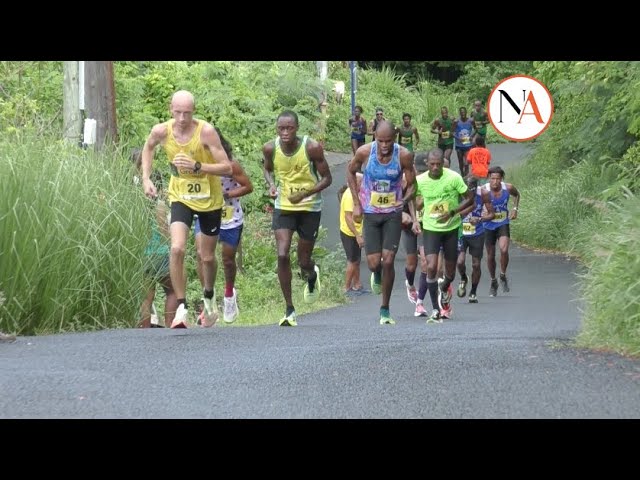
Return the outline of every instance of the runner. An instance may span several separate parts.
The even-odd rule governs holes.
[[[414,154],[398,144],[394,142],[396,129],[391,122],[383,121],[378,124],[376,132],[376,140],[359,148],[347,168],[347,182],[351,190],[354,203],[353,210],[353,217],[356,222],[364,216],[363,227],[367,262],[371,273],[371,287],[374,294],[382,294],[379,323],[382,325],[395,323],[390,314],[389,303],[395,277],[394,259],[400,242],[403,205],[408,202],[414,229],[419,228],[416,220],[414,194],[415,189]],[[358,171],[363,171],[362,189],[357,186],[356,175]],[[404,196],[402,194],[402,181],[404,173],[408,187]]]
[[[286,305],[285,315],[279,322],[279,326],[297,326],[297,317],[293,303],[291,286],[292,276],[290,260],[290,250],[294,231],[298,233],[297,256],[302,275],[306,282],[303,297],[307,304],[315,301],[321,288],[319,275],[320,270],[311,257],[319,229],[322,205],[321,191],[327,188],[332,182],[332,176],[321,144],[307,136],[298,137],[299,122],[297,114],[287,109],[278,116],[276,125],[277,135],[275,139],[264,144],[262,151],[263,155],[264,174],[269,186],[269,195],[276,200],[271,223],[275,236],[278,259],[278,278]]]
[[[477,288],[481,275],[481,261],[483,256],[485,235],[484,230],[484,223],[493,219],[495,215],[488,191],[478,186],[478,181],[476,177],[471,176],[466,179],[468,188],[475,193],[475,203],[459,213],[462,218],[462,236],[458,242],[458,255],[457,266],[461,279],[457,289],[457,296],[463,299],[466,295],[466,288],[468,281],[465,262],[467,249],[472,258],[471,290],[469,296],[469,303],[478,303],[477,296]],[[483,210],[487,211],[483,215]]]
[[[425,316],[426,312],[422,304],[428,289],[430,296],[433,310],[427,322],[441,322],[443,318],[452,318],[450,286],[455,277],[458,237],[458,230],[462,222],[458,213],[474,203],[474,193],[470,191],[461,176],[456,172],[444,166],[443,151],[437,147],[429,152],[426,162],[428,171],[416,177],[417,193],[424,198],[424,212],[422,220],[423,240],[427,264],[427,276],[425,285],[420,286],[415,316]],[[445,268],[444,279],[436,279],[438,256],[441,245],[444,251]],[[460,195],[465,199],[460,204]]]
[[[509,259],[510,229],[510,221],[515,220],[517,216],[520,199],[520,194],[516,187],[503,181],[505,173],[501,167],[496,166],[489,168],[489,183],[485,184],[485,189],[489,190],[491,202],[495,212],[495,217],[490,221],[484,223],[485,233],[485,242],[487,254],[487,265],[491,279],[490,294],[491,298],[497,296],[498,282],[495,276],[496,271],[495,248],[497,242],[500,249],[500,281],[504,294],[510,291],[509,283],[506,276]],[[509,212],[508,203],[510,196],[514,196],[514,208]]]

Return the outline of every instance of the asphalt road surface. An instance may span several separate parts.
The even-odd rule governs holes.
[[[576,350],[569,344],[580,328],[580,306],[575,289],[577,265],[562,256],[538,254],[512,245],[509,269],[511,293],[488,297],[488,277],[484,264],[478,305],[453,297],[454,318],[442,324],[426,324],[424,318],[415,318],[403,286],[403,255],[398,256],[395,287],[390,306],[395,326],[381,326],[378,322],[379,297],[365,295],[344,306],[300,317],[297,329],[276,326],[177,330],[161,329],[134,329],[20,338],[14,343],[0,344],[0,418],[200,418],[249,419],[262,418],[446,418],[451,419],[640,418],[640,362],[615,355]],[[323,222],[332,233],[325,242],[339,246],[336,191],[344,181],[345,155],[329,155],[335,180],[327,195]],[[523,147],[517,145],[491,145],[495,165],[507,166],[523,157]],[[369,278],[363,261],[363,279]]]

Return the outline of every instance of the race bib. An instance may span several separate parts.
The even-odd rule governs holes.
[[[479,129],[483,127],[483,122],[481,121],[475,121],[474,124],[476,129]]]
[[[221,223],[224,224],[230,224],[233,219],[234,207],[225,205],[222,209],[221,212]]]
[[[438,202],[433,204],[432,204],[429,211],[429,217],[435,219],[439,217],[449,211],[448,206],[448,202]]]
[[[471,143],[470,137],[468,136],[462,136],[461,138],[461,142],[463,145],[467,145]]]
[[[396,193],[394,192],[383,193],[375,192],[371,192],[370,203],[371,206],[381,208],[385,208],[394,206],[396,202]]]
[[[402,145],[408,144],[412,142],[412,137],[403,137],[401,136],[400,140]]]
[[[418,222],[422,222],[423,217],[423,213],[424,213],[423,209],[421,209],[416,211],[416,218]]]
[[[492,222],[500,222],[506,219],[507,217],[507,212],[505,211],[495,212],[495,216],[492,220]]]
[[[178,181],[177,190],[181,199],[188,200],[198,200],[209,199],[211,195],[210,192],[210,185],[208,177],[204,176],[200,178],[196,177],[188,178],[177,177],[179,178],[174,179]]]
[[[441,132],[441,138],[446,139],[450,137],[450,133],[449,131],[443,132],[445,131]]]
[[[470,223],[463,223],[462,226],[463,231],[463,235],[474,235],[476,232],[476,226]]]
[[[288,196],[292,195],[301,191],[307,191],[308,187],[305,185],[287,185],[286,189],[284,190],[288,193],[285,194]]]

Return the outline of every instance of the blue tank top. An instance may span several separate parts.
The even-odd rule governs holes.
[[[362,185],[359,194],[361,204],[364,213],[391,213],[402,210],[403,206],[402,197],[402,170],[399,159],[399,145],[394,143],[391,161],[387,164],[381,164],[377,158],[377,142],[372,142],[371,152],[363,173]]]
[[[504,225],[509,224],[509,216],[508,203],[510,195],[507,190],[505,183],[503,181],[501,191],[498,197],[494,197],[493,193],[490,189],[489,184],[485,184],[487,189],[488,187],[491,200],[495,213],[494,219],[485,223],[484,228],[488,230],[495,230]]]
[[[481,217],[484,204],[482,200],[481,187],[477,187],[475,197],[475,206],[473,210],[462,219],[462,230],[463,236],[469,238],[484,234],[484,226],[482,221],[474,225],[470,223],[471,217]]]
[[[471,134],[473,126],[473,121],[469,118],[463,123],[459,118],[456,125],[455,136],[455,144],[456,148],[471,148],[472,144],[471,139]]]

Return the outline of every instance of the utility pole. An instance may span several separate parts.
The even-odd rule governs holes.
[[[328,103],[327,100],[327,93],[325,89],[325,82],[327,78],[328,74],[328,61],[317,61],[317,68],[320,80],[322,84],[322,88],[320,96],[320,113],[321,111],[319,128],[320,134],[320,139],[319,140],[324,147],[326,126],[327,108]]]
[[[357,85],[357,75],[356,77],[357,62],[353,61],[349,61],[349,66],[351,74],[351,112],[353,116],[355,112],[356,99]]]
[[[85,118],[96,120],[96,128],[95,149],[101,149],[106,142],[113,142],[117,141],[117,129],[115,103],[115,92],[113,66],[113,62],[97,61],[84,61],[84,87],[85,97],[84,101],[85,113]]]
[[[80,114],[79,97],[79,65],[77,61],[63,61],[63,137],[73,144],[79,145],[82,127],[82,119]]]

